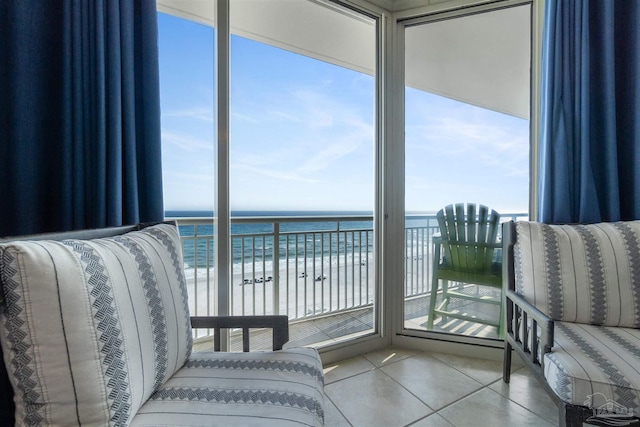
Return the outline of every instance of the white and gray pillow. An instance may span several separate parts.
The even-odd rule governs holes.
[[[0,278],[7,304],[0,314],[0,341],[9,376],[16,393],[16,419],[19,424],[94,425],[127,424],[140,407],[181,367],[190,356],[192,339],[180,239],[175,225],[161,224],[115,237],[91,240],[43,241],[14,242],[0,245]]]
[[[523,221],[517,223],[517,241],[514,247],[514,263],[516,279],[516,291],[532,304],[555,320],[607,326],[617,326],[635,328],[640,328],[640,221],[631,221],[578,225],[553,225]]]

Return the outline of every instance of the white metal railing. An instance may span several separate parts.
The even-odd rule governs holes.
[[[373,218],[369,216],[299,216],[293,217],[231,217],[232,278],[231,300],[232,314],[287,314],[291,320],[321,316],[372,305],[375,292],[374,276]],[[180,228],[185,260],[185,273],[188,284],[190,308],[193,315],[212,315],[214,305],[214,227],[212,218],[168,218],[177,222]],[[428,294],[431,288],[432,238],[437,229],[436,215],[407,215],[405,237],[405,298],[412,298]],[[501,215],[502,221],[526,218],[526,214]]]
[[[231,222],[232,278],[231,300],[233,314],[288,314],[291,320],[339,312],[373,304],[374,286],[373,261],[373,225],[371,216],[334,216],[306,217],[234,217]],[[212,315],[214,299],[214,256],[214,231],[212,218],[169,218],[178,222],[182,239],[191,310],[194,315]]]

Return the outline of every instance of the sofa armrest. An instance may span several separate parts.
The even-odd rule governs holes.
[[[542,369],[543,365],[543,355],[551,351],[554,341],[554,323],[552,319],[532,305],[519,295],[512,290],[507,290],[505,295],[507,307],[507,335],[509,340],[522,354],[532,366],[536,366]],[[532,322],[529,329],[529,321]],[[540,328],[540,334],[537,333]]]
[[[269,328],[273,330],[273,350],[281,350],[286,342],[289,340],[288,316],[284,315],[265,315],[263,316],[191,316],[191,326],[196,329],[214,329],[214,351],[220,351],[221,347],[220,334],[221,329],[241,328],[243,332],[243,352],[249,352],[249,328]]]

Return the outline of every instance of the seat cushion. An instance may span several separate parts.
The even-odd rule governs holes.
[[[230,353],[193,353],[187,363],[142,406],[132,421],[132,425],[159,426],[197,425],[244,426],[296,426],[303,425],[314,426],[323,425],[324,417],[323,370],[316,350],[308,348],[296,348],[272,352]]]
[[[565,402],[577,405],[589,406],[595,409],[613,408],[618,412],[633,411],[635,415],[640,414],[640,330],[631,328],[608,327],[562,322],[555,322],[555,343],[551,353],[545,354],[544,373],[548,383],[558,396]]]
[[[190,355],[192,339],[179,236],[175,225],[161,224],[115,237],[90,240],[42,241],[18,241],[0,245],[0,279],[6,299],[6,307],[0,314],[0,340],[5,361],[15,394],[17,424],[92,425],[126,424],[141,405],[181,367]]]
[[[601,325],[640,328],[640,221],[615,222],[584,225],[551,225],[533,222],[522,221],[516,223],[517,240],[514,246],[514,266],[516,292],[554,320]]]

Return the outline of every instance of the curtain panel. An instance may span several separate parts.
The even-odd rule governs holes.
[[[157,32],[157,12],[154,0],[61,0],[51,1],[29,0],[4,0],[0,5],[0,132],[0,236],[101,227],[159,220],[163,218]]]
[[[539,220],[549,223],[588,223],[606,221],[640,219],[640,125],[640,2],[621,0],[546,0],[544,17],[540,138]]]

